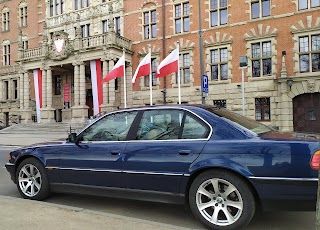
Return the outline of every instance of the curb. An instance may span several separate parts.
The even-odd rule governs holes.
[[[189,228],[185,228],[172,225],[146,220],[130,217],[123,216],[99,211],[94,211],[82,208],[79,208],[65,205],[50,203],[39,201],[25,199],[21,198],[11,197],[0,195],[0,199],[7,200],[17,201],[22,203],[31,204],[31,203],[47,207],[51,207],[66,210],[66,211],[77,212],[86,214],[99,216],[122,220],[128,222],[133,222],[138,224],[142,224],[151,225],[157,227],[161,227],[169,229],[178,230],[194,230],[196,229]]]

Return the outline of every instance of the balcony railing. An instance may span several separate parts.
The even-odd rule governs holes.
[[[76,40],[69,40],[69,41],[73,47],[74,51],[92,49],[92,48],[99,49],[103,49],[104,46],[108,46],[115,45],[119,47],[120,48],[124,48],[130,50],[131,48],[131,42],[130,40],[123,37],[114,33],[105,33],[103,34],[97,35],[85,38],[81,38],[80,40],[74,39]],[[21,60],[23,60],[38,59],[46,55],[49,50],[45,50],[44,46],[31,49],[25,50],[22,51]],[[49,45],[49,49],[51,49],[50,47]]]

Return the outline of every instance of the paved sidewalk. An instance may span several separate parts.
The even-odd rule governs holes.
[[[0,146],[23,146],[46,142],[61,140],[65,140],[66,139],[68,135],[66,133],[65,135],[53,134],[48,133],[46,134],[24,134],[26,133],[18,134],[4,134],[0,133]]]
[[[19,198],[13,198],[4,196],[0,196],[0,228],[4,230],[23,230],[27,229],[40,230],[46,229],[47,230],[58,230],[62,229],[75,230],[107,229],[108,230],[123,230],[127,229],[134,230],[173,230],[186,229],[170,225],[149,221],[101,212],[90,211],[88,210],[43,202],[27,200]]]

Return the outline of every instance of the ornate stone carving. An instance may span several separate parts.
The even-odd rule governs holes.
[[[66,32],[62,31],[58,31],[53,34],[53,42],[47,56],[51,59],[54,60],[62,60],[68,58],[69,56],[73,51],[73,47],[70,43],[69,38],[68,40],[68,35]]]
[[[313,81],[308,81],[307,84],[308,89],[308,93],[314,93],[315,91],[315,82]]]

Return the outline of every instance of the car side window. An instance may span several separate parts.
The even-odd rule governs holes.
[[[137,133],[136,140],[166,140],[179,139],[179,136],[182,125],[182,121],[184,112],[179,110],[167,109],[165,110],[148,110],[143,113],[138,129]]]
[[[206,138],[208,133],[208,129],[206,125],[201,122],[193,117],[189,115],[186,115],[185,121],[182,134],[182,139],[197,139]]]
[[[86,129],[82,134],[82,141],[125,141],[130,128],[137,114],[136,110],[131,112],[123,112],[111,114],[104,117]]]

